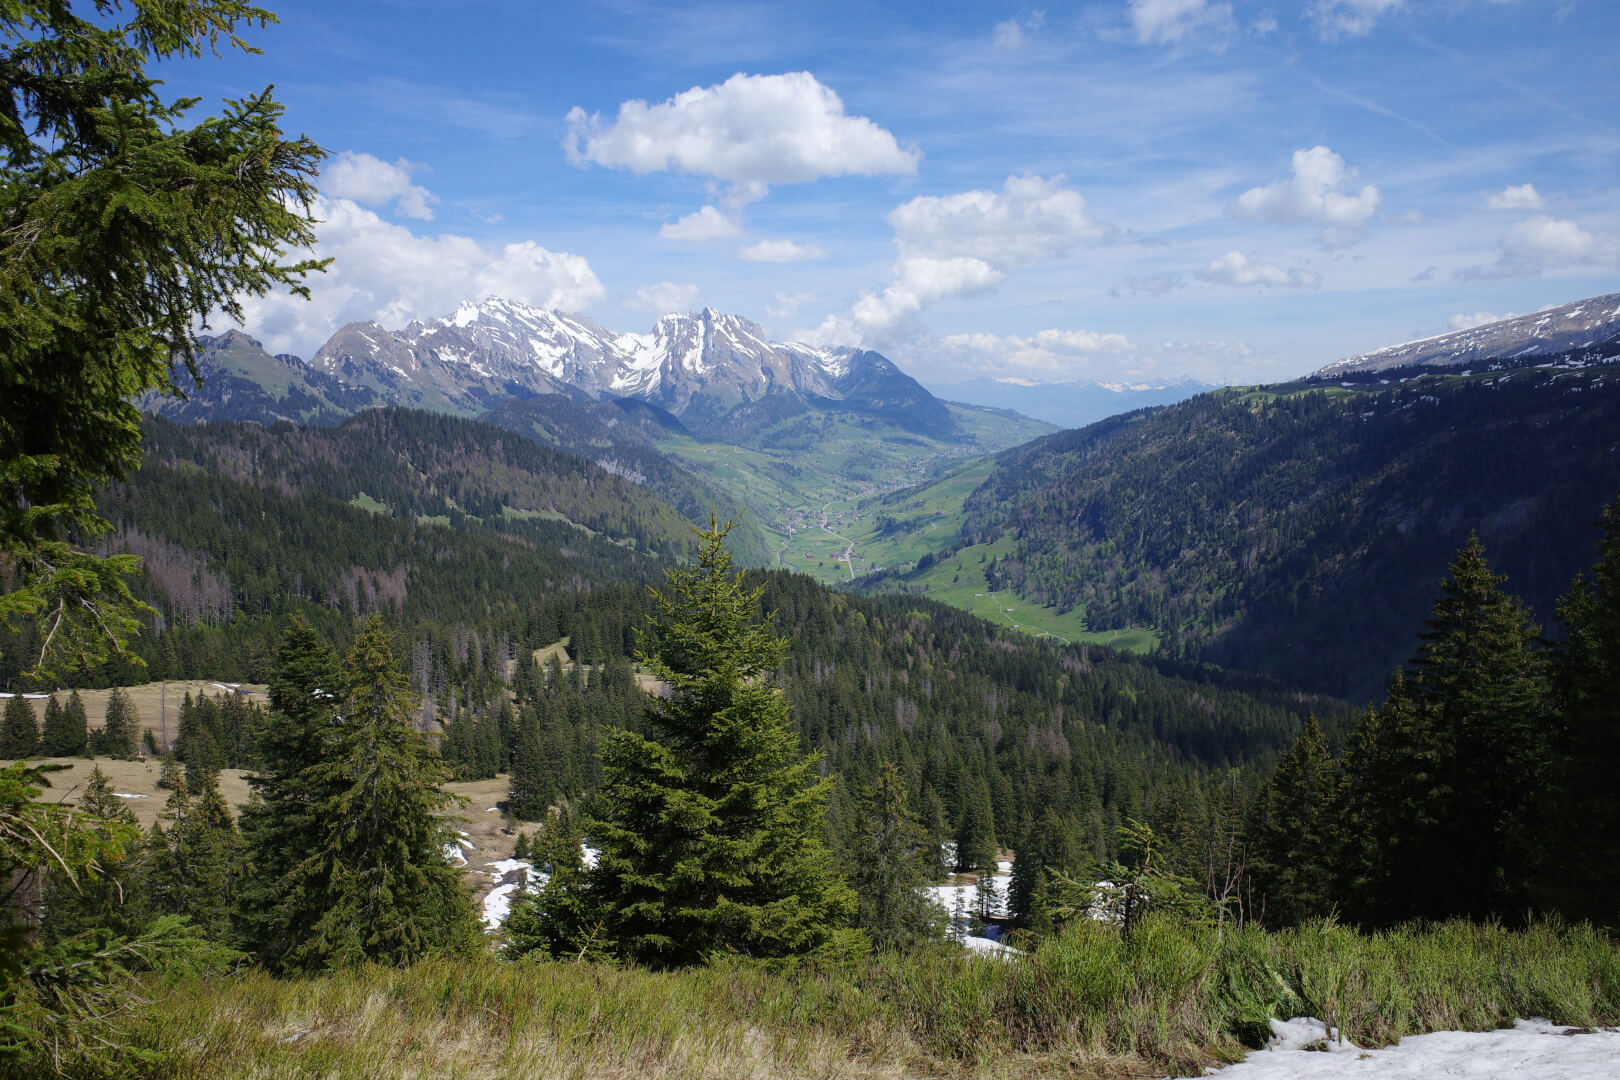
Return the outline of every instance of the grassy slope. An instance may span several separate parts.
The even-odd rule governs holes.
[[[748,446],[680,437],[660,441],[659,449],[681,460],[706,481],[748,508],[737,558],[753,565],[782,565],[829,583],[846,582],[876,563],[858,543],[853,564],[832,558],[848,546],[820,527],[823,512],[834,534],[853,540],[859,534],[863,500],[931,480],[967,462],[982,463],[989,454],[1050,432],[1050,425],[991,410],[952,405],[950,409],[968,437],[964,442],[949,442],[912,435],[876,421],[839,413],[794,416],[761,432]]]
[[[985,560],[1012,554],[1013,540],[1003,537],[990,544],[969,545],[919,571],[917,562],[954,544],[962,533],[964,501],[992,472],[995,462],[987,458],[953,471],[933,483],[861,502],[851,514],[848,528],[840,531],[855,542],[855,551],[867,558],[860,570],[889,569],[903,574],[903,590],[918,593],[1039,637],[1054,637],[1066,642],[1087,641],[1142,653],[1158,646],[1158,634],[1145,628],[1093,631],[1087,628],[1083,608],[1062,612],[1006,591],[994,592],[988,586],[981,566]],[[799,559],[791,565],[800,570]]]
[[[628,1077],[1134,1077],[1201,1075],[1205,1065],[1235,1060],[1266,1035],[1269,1016],[1325,1016],[1359,1046],[1377,1046],[1432,1029],[1490,1030],[1517,1016],[1541,1015],[1563,1025],[1596,1026],[1620,1023],[1620,946],[1590,931],[1534,926],[1528,932],[1458,923],[1367,936],[1329,923],[1277,934],[1150,921],[1127,941],[1109,926],[1083,921],[1032,955],[1010,962],[941,954],[847,960],[774,973],[761,965],[727,964],[663,974],[583,963],[443,959],[406,969],[368,968],[315,979],[274,980],[262,974],[174,983],[135,1019],[134,1042],[171,1053],[164,1075],[178,1078],[459,1076],[473,1078]]]

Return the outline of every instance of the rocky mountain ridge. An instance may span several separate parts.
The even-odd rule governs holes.
[[[1459,368],[1487,363],[1516,366],[1534,362],[1535,358],[1597,347],[1620,335],[1620,293],[1594,297],[1445,334],[1394,345],[1335,361],[1314,372],[1313,379],[1407,367]]]
[[[316,353],[309,367],[346,385],[368,388],[385,402],[467,414],[481,413],[508,398],[553,393],[590,397],[632,397],[662,407],[697,430],[714,428],[731,410],[783,393],[804,404],[877,411],[908,429],[935,436],[953,433],[956,423],[929,392],[879,354],[865,350],[768,341],[762,327],[744,318],[707,309],[693,314],[666,314],[646,333],[613,333],[587,317],[542,309],[499,297],[464,303],[452,314],[391,331],[374,322],[346,324]]]

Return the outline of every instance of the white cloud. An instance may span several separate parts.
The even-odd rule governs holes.
[[[665,239],[695,242],[703,242],[734,237],[742,233],[741,225],[735,218],[729,217],[713,206],[705,205],[697,211],[682,217],[675,222],[662,224],[659,235]]]
[[[1321,145],[1292,154],[1292,177],[1248,190],[1238,198],[1231,208],[1235,216],[1245,219],[1288,224],[1309,221],[1322,226],[1321,239],[1330,246],[1342,246],[1357,240],[1379,207],[1380,193],[1376,186],[1366,185],[1355,191],[1349,190],[1357,174],[1339,155],[1327,147]]]
[[[1454,277],[1465,280],[1536,276],[1544,272],[1579,267],[1620,267],[1620,236],[1594,233],[1586,230],[1573,221],[1552,218],[1544,214],[1537,214],[1506,228],[1499,241],[1497,259],[1494,264],[1465,267],[1455,272]]]
[[[1211,4],[1204,0],[1129,0],[1130,15],[1138,42],[1145,44],[1178,42],[1199,31],[1207,29],[1224,34],[1230,33],[1233,25],[1232,8],[1228,3]]]
[[[980,259],[999,267],[1012,267],[1067,254],[1082,244],[1102,242],[1113,234],[1112,228],[1093,219],[1087,212],[1084,197],[1065,185],[1065,178],[1060,175],[1048,179],[1036,176],[1009,177],[1001,191],[975,190],[948,196],[919,196],[896,208],[888,217],[902,254],[941,257],[965,256]]]
[[[1382,16],[1401,9],[1405,6],[1405,0],[1316,0],[1309,9],[1311,17],[1316,21],[1321,38],[1328,41],[1367,36]]]
[[[973,355],[981,363],[1003,371],[1014,370],[1026,373],[1064,374],[1072,372],[1075,367],[1084,366],[1099,354],[1112,358],[1134,353],[1136,347],[1122,334],[1075,330],[1046,329],[1029,336],[1000,336],[988,333],[956,334],[942,337],[939,342],[946,350]]]
[[[242,299],[246,327],[274,352],[293,352],[308,357],[338,328],[348,322],[374,320],[391,329],[451,311],[462,301],[495,293],[537,306],[579,311],[602,298],[605,291],[584,256],[551,251],[530,240],[495,247],[458,235],[418,236],[349,199],[322,196],[311,209],[320,222],[312,256],[335,259],[326,273],[310,275],[310,301],[283,293]]]
[[[1099,243],[1113,236],[1113,228],[1090,217],[1083,196],[1066,185],[1062,175],[1046,178],[1035,176],[1009,177],[1000,191],[977,190],[946,196],[920,196],[898,206],[888,217],[899,253],[889,285],[863,293],[844,320],[832,315],[816,332],[819,341],[847,344],[868,334],[884,335],[938,301],[987,291],[1000,283],[1011,270],[1036,262],[1064,256],[1083,245]]]
[[[774,184],[806,182],[829,176],[910,174],[916,171],[921,151],[901,148],[894,135],[867,118],[848,114],[839,96],[806,71],[774,75],[735,75],[719,85],[693,88],[659,104],[633,99],[621,104],[616,118],[609,124],[577,107],[568,112],[565,147],[570,162],[628,169],[640,174],[667,170],[709,176],[736,183]]]
[[[1502,254],[1508,259],[1547,268],[1614,261],[1617,253],[1615,238],[1602,237],[1584,230],[1573,221],[1554,219],[1541,213],[1506,229],[1501,240]]]
[[[1487,205],[1490,210],[1515,210],[1519,209],[1542,210],[1545,206],[1545,201],[1530,182],[1522,185],[1509,186],[1500,192],[1494,193],[1488,197]]]
[[[765,240],[740,248],[737,254],[741,259],[751,262],[788,263],[828,258],[827,253],[821,246],[812,244],[802,245],[789,240]]]
[[[859,331],[882,334],[942,299],[966,296],[987,291],[1001,282],[1007,275],[979,258],[965,257],[940,258],[927,256],[904,256],[895,265],[894,281],[879,291],[865,293],[854,303],[850,315]]]
[[[335,156],[321,171],[320,188],[327,197],[348,199],[370,206],[385,206],[392,201],[401,215],[422,220],[431,220],[433,216],[431,206],[438,198],[426,189],[411,182],[412,173],[421,167],[403,158],[391,164],[366,153],[344,151]]]
[[[1113,236],[1113,228],[1090,217],[1082,195],[1067,186],[1062,175],[1049,178],[1035,176],[1009,177],[1001,191],[975,190],[948,196],[919,196],[897,207],[888,217],[900,255],[893,266],[893,281],[881,289],[865,292],[850,310],[851,327],[824,324],[823,331],[845,338],[871,333],[883,335],[940,300],[984,292],[998,285],[1010,270],[1039,261],[1065,256],[1081,245],[1099,243]]]
[[[695,309],[702,292],[698,285],[663,281],[637,290],[624,304],[626,308],[656,317],[671,312],[684,313]]]
[[[1515,313],[1498,314],[1486,311],[1482,311],[1469,314],[1453,314],[1448,321],[1449,327],[1455,331],[1466,330],[1515,317]]]
[[[1277,264],[1254,261],[1240,251],[1231,251],[1213,260],[1198,276],[1209,282],[1237,287],[1265,286],[1317,288],[1322,280],[1316,273],[1297,269],[1285,270]]]

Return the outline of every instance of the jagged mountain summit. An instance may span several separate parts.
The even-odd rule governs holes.
[[[1568,304],[1467,329],[1387,347],[1336,361],[1315,372],[1313,377],[1322,378],[1408,367],[1456,368],[1489,363],[1525,364],[1539,357],[1601,346],[1620,335],[1620,292],[1576,301]]]
[[[782,395],[789,400],[773,403],[772,416],[826,406],[876,414],[917,433],[941,436],[956,432],[955,420],[931,394],[880,354],[864,350],[767,341],[762,328],[747,319],[707,309],[697,313],[664,315],[648,333],[615,333],[582,316],[536,308],[499,296],[462,304],[453,314],[390,331],[373,322],[349,324],[338,331],[314,356],[311,367],[348,385],[368,388],[390,403],[471,414],[487,410],[506,398],[558,392],[573,396],[638,398],[670,411],[695,431],[718,431],[735,410]]]

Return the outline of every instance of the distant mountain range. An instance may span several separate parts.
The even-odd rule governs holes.
[[[1146,407],[1173,404],[1216,386],[1187,376],[1174,379],[1130,382],[1072,381],[1037,383],[1020,380],[981,378],[953,385],[935,386],[936,393],[949,400],[1011,410],[1065,428],[1078,428],[1108,417]]]
[[[589,319],[495,297],[463,304],[451,315],[390,331],[373,322],[345,325],[316,354],[308,366],[347,385],[368,388],[385,402],[469,415],[481,413],[509,398],[551,393],[639,399],[667,410],[697,435],[720,434],[733,410],[776,397],[774,415],[780,416],[784,400],[800,408],[827,407],[876,414],[911,432],[945,438],[958,430],[948,411],[919,384],[878,353],[853,348],[821,348],[797,343],[767,341],[762,328],[747,319],[707,309],[690,315],[665,314],[647,334],[615,334]]]
[[[1581,300],[1528,315],[1518,316],[1467,329],[1387,347],[1335,361],[1314,373],[1319,378],[1408,367],[1423,368],[1462,368],[1470,365],[1521,366],[1535,362],[1537,358],[1599,347],[1620,336],[1620,292]]]

